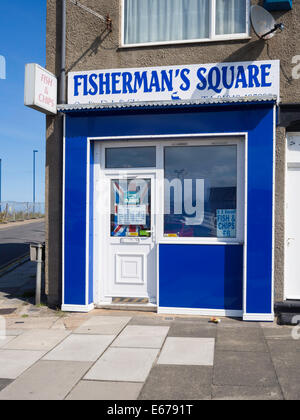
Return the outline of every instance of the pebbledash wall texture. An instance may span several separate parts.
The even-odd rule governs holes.
[[[127,48],[120,48],[121,28],[121,2],[117,0],[81,0],[82,4],[105,16],[109,14],[112,21],[113,29],[110,33],[104,24],[97,18],[67,1],[67,41],[66,72],[72,71],[119,68],[163,66],[204,63],[233,62],[267,60],[280,60],[281,72],[280,76],[281,104],[291,104],[300,102],[300,81],[292,77],[293,57],[300,54],[299,38],[300,28],[300,1],[294,1],[292,11],[272,13],[276,20],[284,23],[285,29],[282,33],[267,41],[258,39],[252,29],[249,39],[230,41],[221,41]],[[47,118],[46,199],[46,290],[49,305],[57,305],[61,304],[62,284],[62,178],[63,160],[62,115]],[[275,204],[275,300],[283,300],[284,262],[284,215],[285,153],[286,131],[289,127],[289,123],[283,124],[278,123],[276,135],[276,171]],[[59,77],[61,46],[61,0],[47,0],[47,69]],[[251,5],[258,4],[262,5],[263,1],[251,1]]]

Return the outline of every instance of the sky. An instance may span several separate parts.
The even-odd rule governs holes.
[[[0,56],[4,56],[6,63],[6,79],[0,79],[0,159],[2,159],[2,201],[33,202],[33,150],[38,150],[36,157],[36,202],[45,202],[45,115],[24,106],[24,72],[26,63],[37,63],[44,67],[46,63],[46,0],[14,0],[8,1],[0,0]]]

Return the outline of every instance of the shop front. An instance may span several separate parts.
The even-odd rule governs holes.
[[[273,321],[273,307],[274,169],[276,108],[279,92],[279,67],[277,62],[268,62],[186,66],[168,68],[115,70],[69,74],[69,104],[58,107],[65,120],[64,156],[63,271],[63,310],[85,312],[95,307],[129,305],[155,309],[160,313],[175,314],[223,315],[241,317],[245,320]]]

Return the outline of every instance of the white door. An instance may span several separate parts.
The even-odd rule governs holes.
[[[105,184],[107,191],[107,201],[102,224],[102,234],[103,251],[102,272],[100,284],[103,301],[120,302],[122,298],[127,298],[122,301],[133,302],[137,301],[147,303],[156,303],[156,256],[155,229],[156,223],[154,211],[155,205],[155,174],[147,173],[137,170],[133,171],[120,170],[115,174],[105,174]]]
[[[300,135],[290,135],[288,139],[287,162],[286,193],[286,245],[285,268],[285,299],[300,299]]]

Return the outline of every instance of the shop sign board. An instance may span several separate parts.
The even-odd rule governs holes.
[[[68,104],[79,104],[135,102],[190,100],[204,100],[210,98],[240,98],[238,97],[273,95],[279,98],[280,76],[280,60],[269,60],[267,61],[222,63],[212,64],[203,64],[142,68],[100,70],[88,71],[70,72],[68,76]]]
[[[30,64],[26,64],[25,69],[25,81],[24,104],[29,107],[39,111],[46,114],[57,114],[57,78],[51,73],[42,67],[37,64],[32,63]]]

